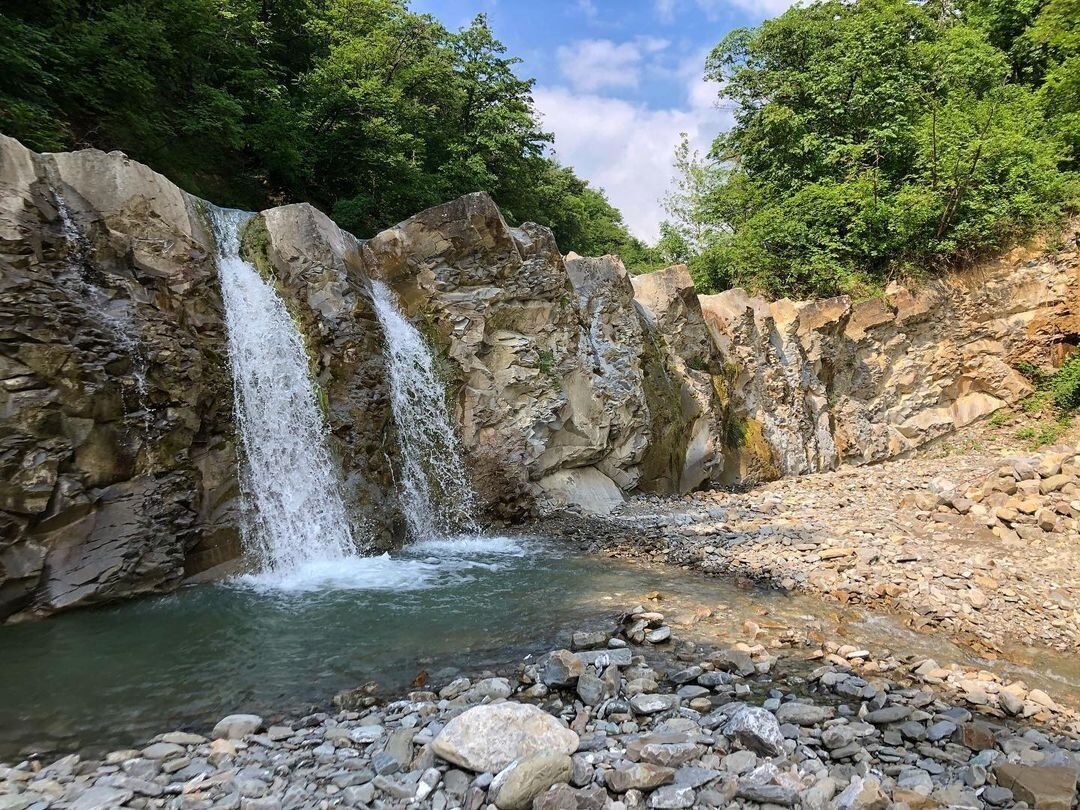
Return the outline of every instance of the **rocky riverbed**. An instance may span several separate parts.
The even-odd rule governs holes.
[[[569,522],[564,533],[582,538],[594,549],[617,556],[662,561],[711,573],[747,577],[785,589],[810,592],[844,604],[862,604],[900,614],[913,629],[945,632],[984,655],[1022,654],[1019,647],[1075,653],[1080,647],[1080,448],[1060,444],[1034,453],[1007,452],[1003,455],[972,452],[907,459],[776,481],[745,493],[703,492],[679,498],[642,497],[629,502],[605,521]]]
[[[6,810],[137,808],[293,808],[378,807],[590,809],[724,807],[876,808],[995,807],[1069,808],[1075,804],[1080,761],[1076,716],[1039,691],[999,683],[991,673],[957,673],[928,660],[877,657],[869,651],[832,645],[818,649],[796,632],[744,627],[748,641],[720,648],[680,639],[662,612],[638,604],[608,631],[574,633],[572,647],[523,661],[515,670],[429,684],[420,677],[413,692],[386,700],[364,687],[337,696],[334,709],[270,721],[254,715],[230,715],[211,728],[162,733],[141,747],[110,752],[101,759],[28,760],[0,767],[0,808]],[[956,691],[960,674],[971,680]]]

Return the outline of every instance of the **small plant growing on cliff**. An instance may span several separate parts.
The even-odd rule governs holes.
[[[555,371],[555,359],[552,350],[542,350],[538,352],[538,367],[541,373],[552,378],[556,378]]]
[[[1080,408],[1080,355],[1074,355],[1054,376],[1051,384],[1054,403],[1062,412],[1069,412]]]

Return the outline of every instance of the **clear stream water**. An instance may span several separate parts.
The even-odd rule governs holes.
[[[717,615],[692,629],[676,629],[678,637],[716,642],[741,639],[745,619],[815,630],[842,643],[977,665],[982,662],[942,638],[913,633],[891,618],[866,615],[807,597],[785,595],[665,567],[644,567],[610,559],[576,556],[560,544],[537,537],[474,537],[415,543],[400,555],[353,559],[330,570],[301,573],[272,587],[248,580],[191,586],[171,595],[56,616],[41,622],[0,626],[0,762],[31,752],[98,751],[141,744],[156,733],[181,727],[205,732],[221,715],[250,710],[269,718],[299,714],[314,705],[325,706],[336,692],[374,680],[388,691],[403,690],[422,669],[439,685],[455,674],[514,664],[525,655],[568,645],[570,630],[611,626],[621,611],[641,602],[655,606],[670,618],[704,607]],[[999,663],[993,668],[1050,690],[1056,697],[1077,693],[1080,677],[1075,661],[1040,654],[1038,671]],[[644,602],[656,590],[664,596],[659,602]]]

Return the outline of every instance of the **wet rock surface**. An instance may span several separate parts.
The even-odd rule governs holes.
[[[716,648],[676,639],[656,645],[632,642],[638,621],[669,627],[663,615],[639,606],[628,611],[600,648],[585,652],[553,651],[551,657],[579,656],[575,674],[559,686],[545,686],[543,659],[526,659],[505,679],[488,672],[383,701],[368,693],[353,710],[315,713],[265,724],[262,718],[235,714],[222,720],[209,738],[189,731],[164,733],[140,748],[110,752],[99,760],[72,755],[56,760],[34,758],[0,766],[0,808],[287,808],[378,807],[618,808],[761,807],[847,808],[898,807],[1074,807],[1080,770],[1080,729],[1062,712],[1023,720],[962,702],[931,678],[933,662],[830,655],[825,661],[788,633],[771,641]],[[588,676],[610,685],[610,693],[594,706],[581,701],[576,684]],[[634,702],[643,683],[652,689],[647,707]],[[752,664],[745,675],[732,663],[742,658]]]

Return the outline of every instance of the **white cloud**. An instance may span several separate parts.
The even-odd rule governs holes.
[[[667,40],[654,37],[643,36],[625,42],[617,43],[608,39],[584,39],[557,48],[556,55],[560,72],[576,91],[593,92],[606,88],[618,88],[637,87],[640,82],[643,65],[650,56],[666,49],[671,43]]]
[[[762,19],[780,15],[798,0],[692,0],[695,4],[706,16],[711,21],[715,21],[721,18],[726,10],[737,8],[747,12],[754,16]],[[654,9],[657,16],[662,22],[671,22],[674,18],[675,10],[680,1],[689,2],[689,0],[654,0]]]
[[[563,87],[539,87],[535,92],[535,101],[544,118],[545,127],[555,133],[556,156],[593,185],[603,188],[614,205],[621,209],[631,232],[648,241],[656,241],[664,215],[661,199],[669,191],[674,175],[672,160],[682,132],[687,133],[692,147],[705,152],[718,132],[730,125],[730,115],[713,107],[716,87],[696,77],[688,81],[686,107],[650,110],[647,106],[591,93],[579,93]]]
[[[578,10],[582,12],[587,18],[595,18],[598,14],[598,10],[595,4],[594,0],[577,0],[577,4]]]

